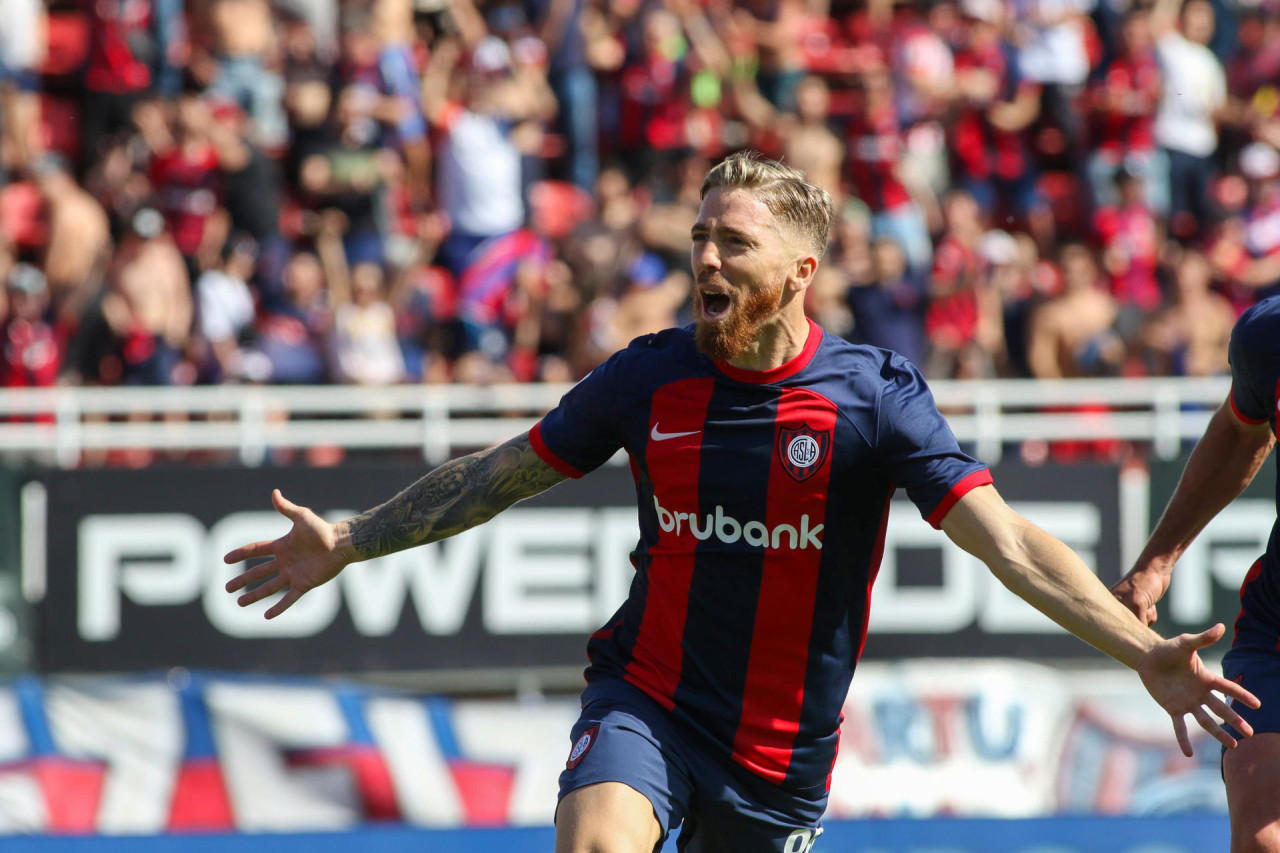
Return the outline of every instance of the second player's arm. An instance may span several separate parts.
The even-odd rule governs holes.
[[[351,519],[335,523],[326,522],[309,509],[291,503],[277,490],[272,497],[275,508],[294,523],[288,534],[278,539],[253,543],[233,550],[223,558],[228,564],[266,557],[270,559],[245,571],[225,584],[228,593],[248,589],[237,600],[242,607],[284,590],[285,595],[266,612],[267,619],[278,616],[306,592],[334,578],[346,565],[447,538],[484,522],[519,501],[540,493],[567,478],[536,455],[527,433],[496,446],[442,464],[385,503]]]
[[[1267,423],[1253,424],[1239,419],[1228,399],[1214,414],[1203,436],[1194,448],[1173,495],[1135,566],[1114,589],[1115,595],[1149,625],[1156,620],[1156,605],[1167,589],[1175,563],[1209,521],[1244,491],[1254,478],[1269,454],[1275,439]]]
[[[1136,619],[1107,589],[1071,549],[1012,510],[992,487],[979,487],[966,494],[946,515],[941,526],[954,543],[983,561],[1005,586],[1076,636],[1138,672],[1151,695],[1171,715],[1182,751],[1191,755],[1183,714],[1191,713],[1204,729],[1228,747],[1236,742],[1220,728],[1206,708],[1247,735],[1252,731],[1212,690],[1216,690],[1256,706],[1256,700],[1239,686],[1208,672],[1195,651],[1219,639],[1224,629],[1220,624],[1203,633],[1165,640]]]

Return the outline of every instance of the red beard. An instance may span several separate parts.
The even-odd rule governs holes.
[[[729,362],[738,356],[753,342],[764,323],[779,311],[784,287],[780,284],[776,287],[752,291],[731,309],[730,316],[717,322],[709,322],[702,319],[702,299],[700,291],[695,291],[695,307],[697,314],[695,321],[695,339],[699,351],[716,361]]]

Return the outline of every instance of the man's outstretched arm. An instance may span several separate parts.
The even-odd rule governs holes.
[[[1221,623],[1198,635],[1185,634],[1166,641],[1126,610],[1071,549],[1009,508],[993,487],[983,486],[968,492],[945,516],[941,526],[953,542],[983,561],[1006,587],[1078,637],[1136,671],[1150,694],[1171,716],[1180,747],[1188,757],[1192,751],[1184,717],[1191,713],[1201,727],[1230,749],[1237,741],[1221,728],[1210,712],[1247,736],[1253,734],[1250,726],[1213,691],[1257,708],[1258,700],[1244,688],[1208,671],[1196,651],[1218,640],[1225,630]]]
[[[227,564],[264,557],[271,559],[240,574],[225,585],[231,594],[258,583],[237,600],[242,607],[284,590],[284,596],[264,614],[270,619],[285,611],[306,592],[332,579],[347,565],[452,536],[484,522],[515,503],[539,493],[567,478],[546,463],[533,450],[527,432],[500,445],[444,463],[380,506],[337,524],[326,522],[309,509],[292,504],[277,490],[271,495],[274,507],[294,523],[288,534],[278,539],[247,544],[224,555]]]
[[[1275,440],[1268,423],[1249,423],[1238,417],[1227,399],[1213,416],[1203,436],[1193,450],[1176,489],[1140,557],[1129,572],[1112,590],[1114,595],[1148,625],[1156,621],[1156,605],[1168,588],[1175,563],[1209,521],[1244,491],[1264,463]]]

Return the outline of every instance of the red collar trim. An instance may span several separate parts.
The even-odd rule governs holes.
[[[806,367],[811,362],[821,343],[824,332],[812,319],[806,317],[809,327],[809,332],[802,352],[789,361],[775,368],[759,371],[739,368],[722,361],[715,361],[715,365],[729,377],[739,381],[755,384],[768,384],[780,382],[791,377]]]

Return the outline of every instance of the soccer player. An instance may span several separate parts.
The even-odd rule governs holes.
[[[1172,715],[1179,744],[1191,754],[1184,717],[1189,712],[1226,747],[1237,742],[1208,716],[1210,710],[1248,736],[1248,724],[1211,690],[1254,704],[1246,689],[1207,672],[1195,651],[1219,639],[1224,626],[1164,641],[1125,609],[1068,548],[1011,511],[992,487],[987,467],[962,453],[915,366],[888,351],[848,344],[807,320],[802,302],[827,243],[833,213],[831,198],[796,170],[739,153],[712,168],[705,180],[691,248],[696,320],[692,327],[640,337],[585,378],[534,429],[499,446],[445,463],[376,509],[332,525],[273,491],[273,503],[294,525],[284,537],[233,549],[227,562],[271,557],[226,584],[244,606],[283,591],[265,615],[276,618],[308,590],[337,576],[345,565],[456,534],[569,477],[582,476],[625,447],[631,459],[638,499],[640,539],[632,558],[637,571],[627,601],[588,642],[590,665],[557,808],[557,853],[642,853],[656,849],[682,821],[681,850],[807,852],[819,834],[846,692],[866,635],[870,591],[881,556],[890,495],[903,487],[925,517],[986,563],[1004,583],[1074,633],[1137,671],[1154,698]]]
[[[1175,563],[1207,523],[1243,491],[1264,463],[1275,441],[1280,391],[1280,300],[1279,296],[1261,301],[1242,314],[1234,327],[1228,351],[1233,383],[1227,400],[1219,407],[1193,451],[1172,497],[1136,564],[1112,592],[1148,626],[1157,620],[1156,604],[1167,590]],[[1280,680],[1280,526],[1272,529],[1266,553],[1251,566],[1240,590],[1241,606],[1232,647],[1223,660],[1224,675],[1267,700],[1261,710],[1241,706],[1242,716],[1258,734],[1239,749],[1224,753],[1222,765],[1232,829],[1231,853],[1280,853]]]

